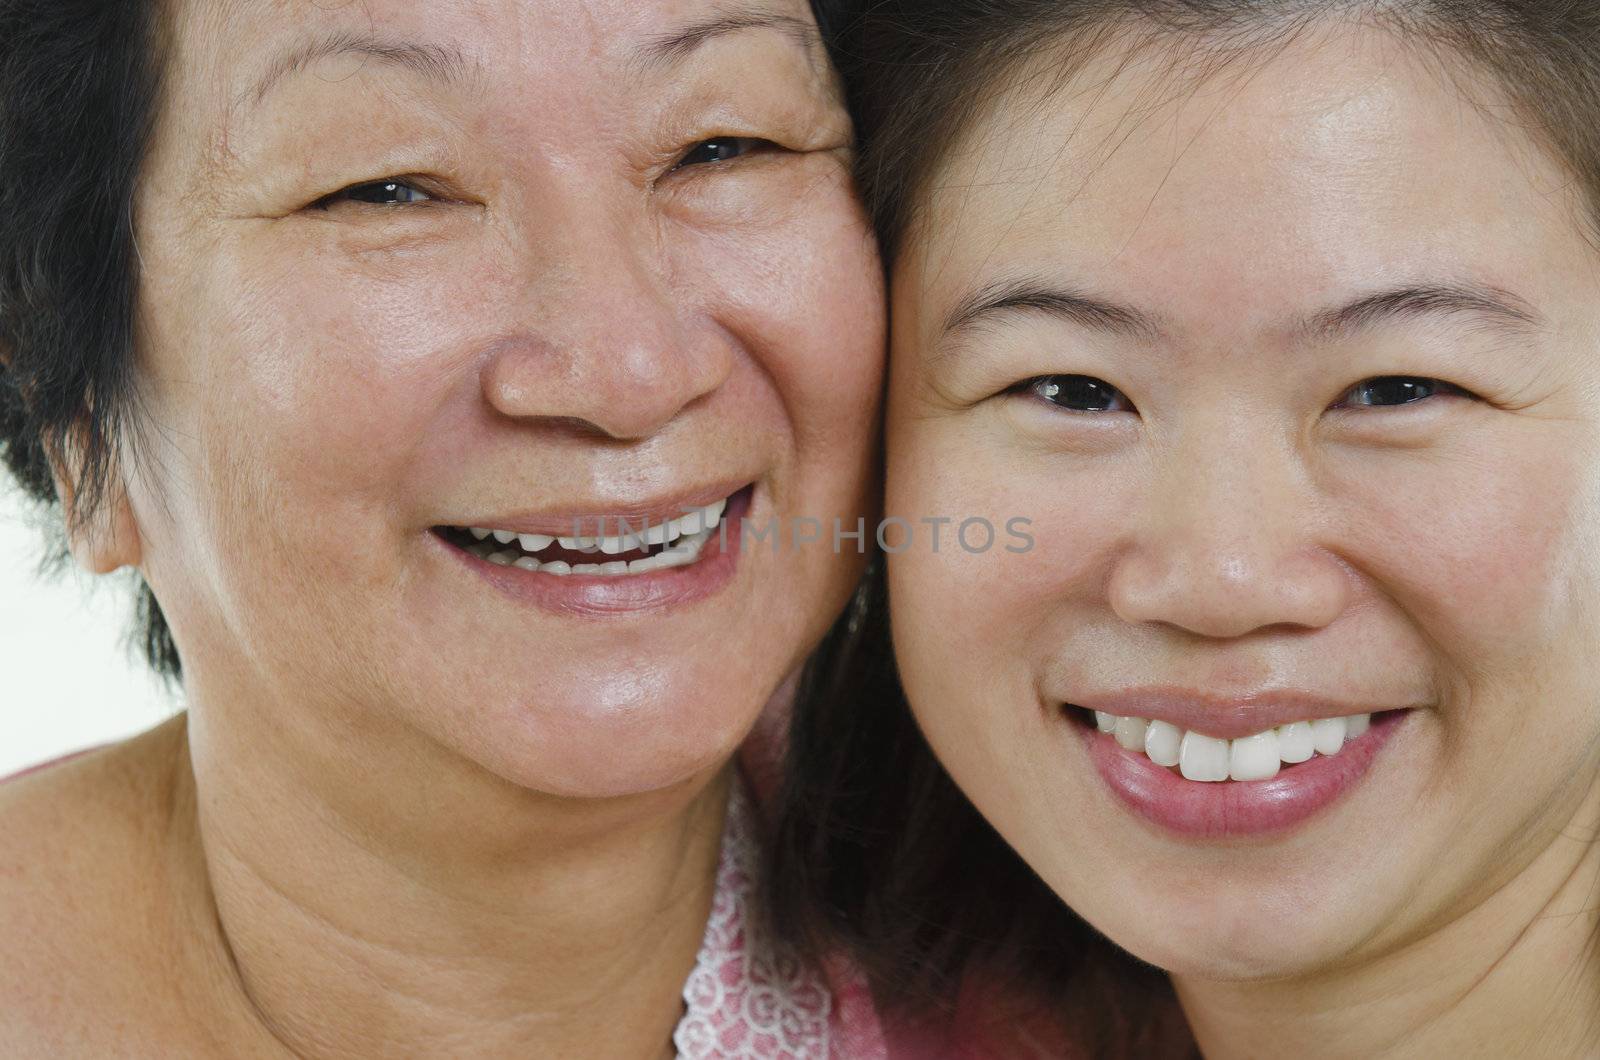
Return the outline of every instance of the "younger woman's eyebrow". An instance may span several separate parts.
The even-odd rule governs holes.
[[[1524,298],[1495,286],[1473,282],[1422,282],[1397,285],[1354,297],[1350,301],[1292,323],[1287,332],[1294,343],[1329,342],[1372,327],[1429,318],[1457,318],[1499,330],[1533,333],[1547,326],[1544,317]],[[947,316],[941,335],[949,337],[991,318],[1017,312],[1045,314],[1094,332],[1153,343],[1165,332],[1157,317],[1147,311],[1086,293],[1070,286],[1025,277],[993,282],[962,298]]]
[[[992,282],[963,298],[947,315],[943,330],[945,336],[969,329],[988,318],[1015,312],[1035,312],[1057,317],[1087,329],[1136,339],[1155,340],[1162,330],[1153,317],[1135,308],[1115,303],[1066,286],[1044,282],[1033,277]]]
[[[1298,338],[1315,341],[1331,341],[1378,325],[1432,317],[1457,317],[1499,330],[1533,332],[1545,328],[1545,319],[1529,302],[1514,293],[1490,285],[1471,282],[1401,284],[1362,296],[1341,306],[1316,314],[1296,329]]]

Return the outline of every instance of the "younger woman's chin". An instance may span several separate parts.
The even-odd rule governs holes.
[[[1370,926],[1358,923],[1359,917],[1340,916],[1333,898],[1307,906],[1286,893],[1278,896],[1242,895],[1234,899],[1219,898],[1203,903],[1175,903],[1156,897],[1138,898],[1139,887],[1131,886],[1123,891],[1125,901],[1112,916],[1095,915],[1088,918],[1094,927],[1138,959],[1181,979],[1229,982],[1266,981],[1301,977],[1334,967],[1371,932]]]

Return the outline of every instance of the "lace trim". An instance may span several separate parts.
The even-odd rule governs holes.
[[[713,906],[696,964],[682,991],[687,1011],[672,1036],[680,1060],[828,1060],[832,997],[825,983],[790,956],[777,951],[757,934],[747,913],[756,882],[759,859],[752,809],[737,779],[731,794],[716,882]]]

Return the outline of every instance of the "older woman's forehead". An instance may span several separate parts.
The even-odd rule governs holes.
[[[582,86],[671,77],[676,66],[709,41],[732,35],[776,34],[799,47],[818,78],[831,80],[826,56],[808,0],[603,0],[181,0],[169,10],[172,45],[166,73],[167,127],[188,128],[209,145],[203,152],[219,164],[230,155],[230,138],[284,81],[311,73],[336,81],[373,62],[418,74],[450,89],[484,92],[497,85],[528,91],[543,84],[581,93]]]
[[[595,63],[640,61],[647,65],[653,52],[672,57],[706,30],[769,27],[818,45],[811,5],[805,0],[631,0],[263,0],[179,0],[168,11],[181,65],[206,70],[207,76],[222,83],[244,84],[291,58],[295,52],[330,34],[412,41],[452,48],[476,59],[553,55]]]

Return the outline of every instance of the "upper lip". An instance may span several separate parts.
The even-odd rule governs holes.
[[[598,536],[620,533],[620,524],[625,521],[635,532],[646,526],[659,526],[731,496],[750,484],[749,479],[689,489],[668,495],[621,505],[539,510],[479,515],[441,525],[508,531],[520,534],[537,534],[554,537],[567,536]]]
[[[1195,690],[1170,687],[1142,687],[1071,699],[1073,705],[1118,716],[1167,721],[1179,728],[1222,739],[1239,739],[1295,722],[1373,713],[1415,707],[1416,703],[1381,703],[1344,701],[1300,691],[1288,690],[1265,691],[1245,696],[1223,696]]]

